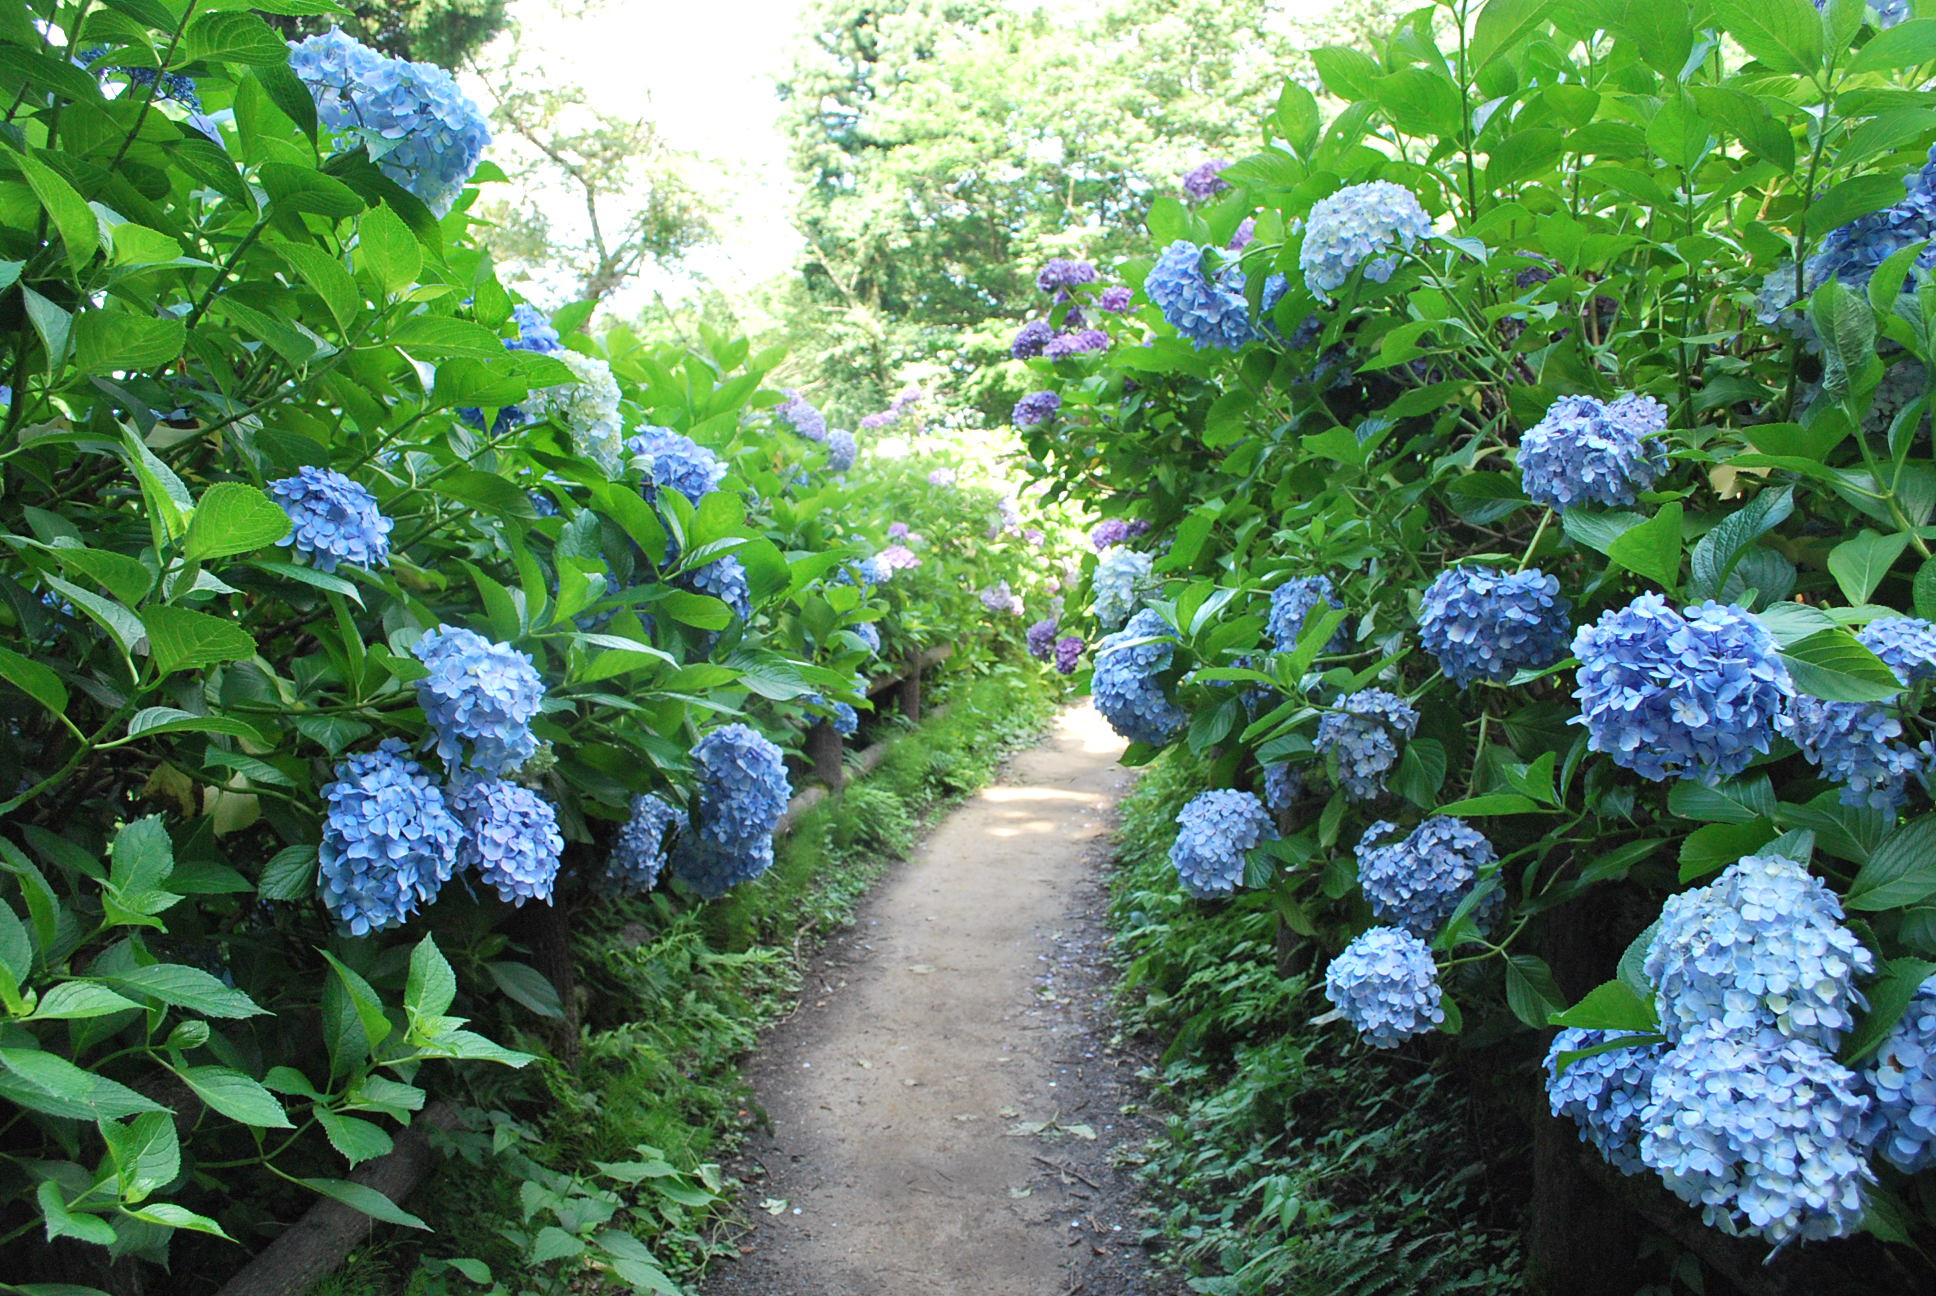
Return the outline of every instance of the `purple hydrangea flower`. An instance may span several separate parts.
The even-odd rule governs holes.
[[[654,794],[638,794],[632,798],[628,820],[617,832],[601,883],[609,890],[643,894],[654,887],[666,863],[668,843],[683,825],[684,816]]]
[[[1231,165],[1229,159],[1212,159],[1203,162],[1183,174],[1181,185],[1183,192],[1190,201],[1201,202],[1231,189],[1230,184],[1220,178],[1221,171]]]
[[[393,521],[381,513],[373,493],[334,469],[305,466],[294,476],[269,483],[269,493],[291,518],[292,531],[276,543],[308,556],[316,570],[333,573],[342,561],[366,568],[388,565]]]
[[[1651,490],[1668,463],[1661,434],[1667,426],[1666,408],[1648,396],[1628,395],[1607,404],[1589,396],[1563,396],[1554,402],[1540,422],[1523,435],[1517,457],[1525,491],[1534,502],[1563,510],[1586,503],[1623,508],[1634,504],[1640,492]]]
[[[1054,667],[1061,674],[1067,676],[1075,672],[1085,645],[1084,641],[1078,636],[1064,636],[1056,641],[1054,648]]]
[[[1110,345],[1109,335],[1102,330],[1090,328],[1079,331],[1057,334],[1051,338],[1042,351],[1044,358],[1055,360],[1107,350]]]
[[[454,869],[463,832],[448,807],[442,792],[418,763],[407,758],[403,742],[387,738],[376,751],[353,756],[335,768],[335,779],[320,790],[326,809],[319,852],[321,900],[346,933],[359,936],[400,925],[422,904],[433,900]]]
[[[1444,1021],[1443,997],[1430,951],[1421,939],[1398,927],[1373,927],[1356,937],[1331,961],[1326,973],[1326,997],[1371,1046],[1391,1048],[1408,1038],[1429,1031]]]
[[[1398,759],[1397,737],[1410,738],[1420,720],[1417,712],[1401,698],[1385,690],[1367,689],[1348,695],[1320,720],[1314,748],[1321,754],[1335,754],[1340,785],[1353,800],[1372,801],[1384,794],[1385,782]]]
[[[1012,421],[1017,428],[1033,427],[1046,422],[1057,414],[1061,405],[1061,398],[1057,393],[1050,391],[1039,391],[1025,396],[1013,406]]]
[[[797,434],[808,440],[816,442],[824,441],[828,433],[828,424],[823,414],[802,395],[793,389],[786,389],[784,402],[775,408],[775,412],[790,425]]]
[[[1042,355],[1050,341],[1057,336],[1055,330],[1046,320],[1031,320],[1018,331],[1011,344],[1011,355],[1017,359],[1026,359]]]
[[[957,479],[957,473],[952,469],[943,467],[932,470],[927,477],[927,481],[930,486],[945,488],[955,486]]]
[[[448,71],[434,64],[385,57],[335,28],[292,45],[289,66],[307,86],[316,100],[319,125],[339,138],[368,146],[370,155],[385,174],[421,199],[438,217],[448,212],[479,164],[491,136],[483,114],[461,90]]]
[[[1034,659],[1046,662],[1050,660],[1055,650],[1055,642],[1058,623],[1056,618],[1050,617],[1032,623],[1024,633],[1028,653]]]
[[[1103,311],[1114,314],[1120,314],[1128,311],[1133,304],[1134,290],[1121,284],[1103,289],[1097,300],[1097,306]]]
[[[1572,722],[1587,726],[1590,747],[1649,780],[1696,779],[1709,783],[1742,772],[1756,754],[1768,751],[1776,718],[1796,691],[1771,637],[1759,621],[1737,608],[1708,601],[1677,614],[1660,595],[1649,593],[1581,628],[1574,638],[1573,654],[1580,659],[1575,695],[1583,713]]]
[[[458,868],[473,871],[496,890],[500,900],[518,907],[532,898],[550,903],[564,844],[554,806],[529,788],[492,777],[461,773],[451,784],[447,801],[465,830],[457,860]]]
[[[416,682],[419,703],[429,721],[434,749],[452,769],[461,763],[479,771],[502,775],[518,768],[536,752],[538,744],[528,725],[542,707],[545,687],[529,655],[463,628],[442,625],[420,638],[411,651],[430,671]]]
[[[1476,680],[1504,681],[1523,669],[1539,669],[1564,657],[1572,635],[1570,602],[1560,593],[1557,579],[1534,568],[1508,574],[1492,567],[1466,566],[1443,570],[1424,594],[1419,615],[1419,637],[1449,680],[1462,687]]]
[[[1024,609],[1023,601],[1012,591],[1006,580],[980,590],[979,600],[988,611],[998,614],[1021,615]]]
[[[858,456],[858,444],[853,434],[849,431],[837,429],[828,433],[825,443],[828,451],[828,464],[830,471],[843,475],[854,466]]]
[[[1099,523],[1089,534],[1093,548],[1100,553],[1114,545],[1124,543],[1148,532],[1151,525],[1145,520],[1112,518]]]
[[[1146,609],[1135,614],[1121,631],[1103,638],[1096,653],[1091,688],[1095,707],[1115,730],[1129,741],[1160,745],[1180,731],[1189,717],[1167,697],[1158,675],[1172,665],[1174,647],[1168,642],[1136,642],[1151,639],[1167,639],[1172,632],[1155,611]]]
[[[1185,892],[1203,898],[1229,894],[1243,883],[1248,853],[1264,842],[1277,840],[1279,835],[1268,811],[1254,793],[1233,789],[1218,789],[1204,792],[1190,801],[1175,818],[1180,829],[1168,854]]]
[[[1410,250],[1419,240],[1431,238],[1431,221],[1413,194],[1402,186],[1386,181],[1374,181],[1346,187],[1315,203],[1311,211],[1300,252],[1300,265],[1310,291],[1322,301],[1346,283],[1352,271],[1362,266],[1365,279],[1386,283],[1398,266],[1395,250]]]
[[[1231,253],[1241,253],[1254,241],[1256,220],[1247,216],[1237,227],[1226,247]],[[1281,279],[1281,276],[1273,276],[1274,279]]]
[[[1063,258],[1053,258],[1042,267],[1036,279],[1037,288],[1045,292],[1066,294],[1069,290],[1081,285],[1095,282],[1097,275],[1096,267],[1088,261]],[[1067,300],[1066,295],[1058,300]]]

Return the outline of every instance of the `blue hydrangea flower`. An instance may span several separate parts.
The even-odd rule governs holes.
[[[775,412],[790,425],[797,434],[810,441],[823,442],[828,436],[828,424],[823,414],[799,392],[787,388],[785,392],[786,400],[776,408]]]
[[[1199,202],[1231,189],[1229,183],[1220,178],[1221,171],[1232,164],[1227,159],[1211,159],[1203,162],[1183,174],[1181,188],[1189,200]]]
[[[575,380],[530,392],[519,409],[530,419],[554,418],[568,430],[575,452],[598,464],[606,474],[616,476],[622,464],[623,434],[620,406],[622,394],[608,363],[600,358],[568,350],[558,350],[552,357],[574,372]]]
[[[1840,800],[1847,805],[1866,805],[1894,812],[1907,800],[1909,779],[1928,777],[1931,755],[1909,744],[1897,705],[1827,701],[1807,696],[1795,696],[1777,726],[1826,777],[1843,785]],[[1874,621],[1856,636],[1888,664],[1905,687],[1936,676],[1936,625],[1918,618],[1898,617]]]
[[[1621,508],[1634,504],[1640,492],[1651,490],[1668,465],[1663,433],[1668,425],[1666,408],[1648,396],[1630,394],[1607,404],[1589,396],[1562,396],[1552,404],[1540,422],[1522,436],[1517,459],[1525,492],[1534,502],[1563,510],[1586,503]]]
[[[1399,258],[1389,254],[1400,249],[1408,251],[1420,240],[1431,238],[1431,221],[1413,193],[1403,187],[1387,181],[1373,181],[1344,188],[1312,205],[1300,253],[1300,265],[1310,291],[1322,301],[1346,283],[1352,271],[1362,265],[1365,279],[1386,283],[1397,268]]]
[[[1574,1060],[1562,1075],[1559,1069],[1560,1055],[1596,1047],[1626,1036],[1616,1032],[1567,1027],[1555,1036],[1544,1061],[1551,1114],[1571,1118],[1579,1128],[1579,1138],[1595,1147],[1604,1159],[1624,1174],[1633,1175],[1646,1168],[1640,1156],[1643,1111],[1649,1101],[1653,1075],[1666,1048],[1657,1042],[1613,1049]]]
[[[383,172],[441,216],[448,212],[479,164],[491,137],[484,115],[461,90],[448,71],[434,64],[385,57],[336,28],[291,45],[290,66],[316,99],[319,124],[338,137],[366,147]]]
[[[1445,1020],[1441,990],[1430,951],[1421,939],[1398,927],[1372,927],[1357,937],[1329,963],[1325,981],[1327,998],[1369,1045],[1391,1048],[1411,1037],[1431,1030]]]
[[[674,489],[696,506],[724,480],[728,469],[715,453],[684,435],[667,428],[648,425],[624,442],[625,451],[643,471],[643,491],[648,502],[656,502],[659,489]]]
[[[1854,1074],[1812,1043],[1763,1037],[1694,1034],[1660,1056],[1642,1116],[1641,1158],[1679,1198],[1701,1208],[1703,1221],[1728,1233],[1753,1233],[1772,1243],[1845,1236],[1861,1224],[1873,1175],[1867,1163],[1869,1144],[1863,1132],[1871,1103]]]
[[[194,113],[201,113],[202,105],[194,79],[177,73],[161,73],[156,68],[134,67],[95,66],[107,56],[108,48],[103,45],[81,50],[75,60],[104,79],[111,75],[121,75],[132,86],[138,88],[153,87],[152,98],[156,100],[175,100]]]
[[[1544,668],[1564,656],[1572,634],[1570,602],[1560,593],[1557,579],[1535,568],[1509,573],[1485,566],[1467,566],[1443,570],[1423,595],[1419,617],[1419,637],[1449,680],[1462,687],[1476,680],[1504,681],[1520,670]]]
[[[745,622],[751,617],[750,586],[745,567],[735,555],[726,555],[682,575],[681,583],[693,591],[710,595],[726,603],[735,617]]]
[[[506,774],[518,768],[536,752],[538,744],[528,725],[541,708],[545,688],[530,656],[505,644],[495,643],[470,630],[442,624],[418,641],[411,651],[430,671],[416,684],[419,701],[432,729],[432,744],[440,758],[454,769],[461,763],[485,773]]]
[[[1288,810],[1305,792],[1305,783],[1303,771],[1281,762],[1265,766],[1263,772],[1264,800],[1268,808],[1276,812]]]
[[[1344,697],[1336,709],[1321,717],[1314,745],[1319,754],[1335,754],[1340,784],[1350,798],[1363,801],[1375,800],[1383,794],[1386,781],[1400,754],[1395,736],[1409,738],[1416,729],[1419,714],[1401,698],[1385,690],[1365,689]]]
[[[1171,630],[1154,610],[1137,611],[1122,630],[1102,638],[1096,654],[1091,686],[1094,705],[1116,732],[1131,741],[1160,745],[1176,735],[1189,717],[1167,697],[1158,676],[1173,663],[1173,645],[1167,642],[1137,643],[1133,641],[1171,635]],[[1058,669],[1061,663],[1062,645],[1058,644]],[[1081,645],[1077,639],[1075,652],[1080,653]]]
[[[1329,577],[1319,575],[1288,579],[1271,591],[1266,630],[1278,652],[1293,652],[1307,617],[1322,603],[1337,611],[1343,608]],[[1328,651],[1337,652],[1348,646],[1349,635],[1341,626],[1327,647]]]
[[[668,843],[683,827],[684,816],[654,794],[638,794],[632,798],[629,818],[616,834],[601,882],[607,890],[644,894],[654,887],[666,863]]]
[[[1027,359],[1042,355],[1047,345],[1056,335],[1054,328],[1045,320],[1030,320],[1017,332],[1011,344],[1011,355],[1017,359]]]
[[[1112,629],[1122,625],[1137,609],[1153,585],[1152,567],[1153,561],[1150,555],[1118,546],[1106,550],[1099,559],[1092,580],[1094,617],[1103,627]]]
[[[1229,894],[1243,884],[1247,854],[1262,843],[1277,840],[1279,835],[1267,809],[1254,793],[1233,789],[1214,789],[1194,797],[1175,818],[1180,828],[1168,855],[1187,894],[1203,898]]]
[[[1579,629],[1571,650],[1580,661],[1575,694],[1583,713],[1571,722],[1587,726],[1590,748],[1650,780],[1696,779],[1710,784],[1743,771],[1755,755],[1768,751],[1776,719],[1795,690],[1773,640],[1758,620],[1734,607],[1709,601],[1676,613],[1660,595],[1649,593]]]
[[[1056,415],[1061,405],[1061,398],[1057,393],[1050,391],[1038,391],[1025,396],[1015,404],[1012,414],[1012,424],[1018,428],[1028,428],[1044,423]]]
[[[849,628],[867,647],[871,653],[878,655],[882,646],[881,631],[876,623],[870,621],[857,623]]]
[[[1936,1167],[1936,974],[1925,980],[1862,1074],[1863,1084],[1873,1100],[1871,1130],[1881,1155],[1900,1170],[1913,1174]]]
[[[1449,815],[1426,818],[1401,840],[1381,845],[1376,843],[1397,831],[1391,822],[1374,822],[1363,834],[1356,850],[1359,883],[1376,916],[1383,922],[1404,928],[1424,938],[1436,933],[1476,885],[1481,872],[1497,862],[1497,854],[1488,839],[1463,820]]]
[[[1090,262],[1064,258],[1053,258],[1044,265],[1038,273],[1036,283],[1041,292],[1064,293],[1078,286],[1094,282],[1097,277],[1096,267]]]
[[[403,742],[387,738],[376,751],[353,756],[335,768],[335,780],[320,789],[326,811],[319,851],[321,900],[346,933],[359,936],[401,925],[421,904],[432,901],[454,870],[463,833],[441,791],[419,764],[407,757]]]
[[[292,520],[292,531],[276,543],[308,556],[316,570],[333,573],[342,561],[366,568],[388,566],[393,521],[381,513],[373,493],[334,469],[305,466],[295,476],[271,482],[268,490]]]
[[[1747,856],[1725,870],[1714,883],[1669,897],[1643,963],[1643,972],[1658,989],[1663,1033],[1675,1042],[1691,1032],[1716,1028],[1732,1033],[1774,1032],[1834,1050],[1867,1001],[1854,983],[1875,970],[1875,957],[1843,923],[1843,908],[1835,893],[1797,861],[1781,856]]]
[[[715,842],[745,842],[771,837],[787,808],[791,792],[780,748],[747,725],[732,723],[710,732],[694,748],[692,754],[698,773],[698,833]]]
[[[492,777],[463,773],[452,781],[447,800],[465,831],[456,862],[460,869],[473,871],[494,888],[502,901],[520,907],[530,898],[550,903],[564,845],[554,806],[529,788]]]
[[[1145,279],[1144,292],[1171,326],[1197,349],[1212,348],[1238,349],[1257,338],[1240,279],[1234,284],[1221,275],[1215,283],[1205,276],[1202,267],[1203,250],[1189,240],[1177,240],[1165,248]]]
[[[849,431],[836,429],[830,432],[826,439],[829,469],[836,474],[844,474],[854,466],[858,456],[858,446],[855,436]]]
[[[1868,7],[1872,14],[1875,27],[1880,31],[1897,25],[1910,16],[1910,0],[1869,0]],[[1814,0],[1815,7],[1819,10],[1826,9],[1827,0]]]
[[[519,303],[514,306],[512,320],[518,329],[518,338],[504,340],[506,349],[543,354],[553,354],[564,350],[559,332],[542,312],[528,303]]]
[[[770,869],[774,861],[771,837],[742,841],[719,842],[700,833],[688,833],[678,839],[669,858],[673,874],[701,898],[714,900],[735,886],[757,879]]]

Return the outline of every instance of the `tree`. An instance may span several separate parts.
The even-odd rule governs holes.
[[[507,0],[395,0],[385,3],[366,3],[351,4],[349,15],[273,17],[269,20],[294,39],[339,26],[369,46],[391,56],[436,63],[453,69],[484,46],[507,25]]]

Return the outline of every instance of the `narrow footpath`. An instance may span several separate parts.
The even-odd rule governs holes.
[[[750,1074],[769,1125],[755,1131],[737,1166],[754,1229],[703,1286],[707,1296],[1157,1296],[1131,1211],[1134,1175],[1111,1155],[1119,1145],[1132,1151],[1146,1129],[1119,1111],[1133,1096],[1134,1061],[1111,1046],[1101,920],[1105,901],[1101,881],[1116,802],[1133,777],[1116,764],[1123,743],[1086,705],[1061,712],[1047,741],[1017,756],[1000,779],[957,809],[874,891],[851,931],[829,945],[807,977],[801,1011],[769,1033]]]

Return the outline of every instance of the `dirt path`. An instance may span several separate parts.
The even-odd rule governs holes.
[[[772,1032],[751,1072],[772,1128],[755,1133],[739,1166],[756,1226],[737,1263],[725,1265],[704,1287],[707,1296],[1105,1296],[1151,1293],[1129,1211],[1129,1175],[1111,1166],[1111,1145],[1135,1140],[1118,1111],[1129,1098],[1132,1063],[1112,1050],[1103,1016],[1099,867],[1105,856],[1113,804],[1130,779],[1115,763],[1123,745],[1091,709],[1063,711],[1048,741],[1018,756],[1001,779],[952,813],[870,898],[851,934],[830,946],[808,979],[802,1011]]]

